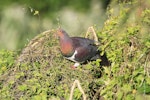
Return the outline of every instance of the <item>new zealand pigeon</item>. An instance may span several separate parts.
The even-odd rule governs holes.
[[[89,60],[95,60],[102,57],[100,57],[100,52],[95,44],[95,41],[87,38],[79,37],[71,37],[62,29],[58,29],[57,32],[57,34],[59,38],[60,45],[60,49],[62,54],[65,58],[70,60],[76,63],[71,67],[74,68],[75,68],[81,64],[79,63],[83,63]]]

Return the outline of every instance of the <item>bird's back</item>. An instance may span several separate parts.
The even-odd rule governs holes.
[[[76,56],[76,61],[77,59],[80,63],[80,61],[83,62],[81,61],[92,60],[90,59],[94,60],[100,57],[99,55],[98,57],[99,53],[97,46],[93,43],[95,43],[94,40],[88,39],[89,38],[75,37],[71,37],[73,41],[73,45],[75,49],[76,48],[78,50],[78,54]]]
[[[94,42],[95,44],[94,40],[88,39],[89,38],[76,37],[71,37],[71,38],[73,41],[73,45],[76,47],[81,46],[85,47],[91,45],[95,45]]]

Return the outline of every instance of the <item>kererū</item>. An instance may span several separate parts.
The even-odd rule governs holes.
[[[58,29],[57,32],[58,38],[59,36],[60,50],[62,54],[65,58],[70,60],[76,63],[71,67],[74,68],[75,68],[81,64],[79,63],[83,63],[89,60],[95,60],[99,58],[101,58],[100,53],[100,51],[99,51],[97,46],[95,45],[95,41],[87,38],[79,37],[71,37],[62,29]]]

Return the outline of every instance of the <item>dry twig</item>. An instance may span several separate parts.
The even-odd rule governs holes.
[[[74,89],[75,89],[77,83],[78,88],[82,94],[83,96],[83,100],[86,100],[86,96],[80,84],[79,80],[75,80],[73,84],[71,89],[70,96],[69,100],[72,100],[73,96]]]
[[[92,25],[91,27],[89,27],[86,33],[85,37],[87,38],[90,32],[91,34],[92,32],[94,39],[94,40],[96,43],[94,44],[99,45],[98,40],[98,38],[94,29]]]

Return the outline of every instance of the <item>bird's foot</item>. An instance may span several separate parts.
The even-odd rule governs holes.
[[[72,66],[71,67],[72,69],[76,69],[80,64],[78,63],[76,63]]]
[[[71,69],[75,70],[77,67],[76,68],[73,64],[73,66],[71,66]]]

